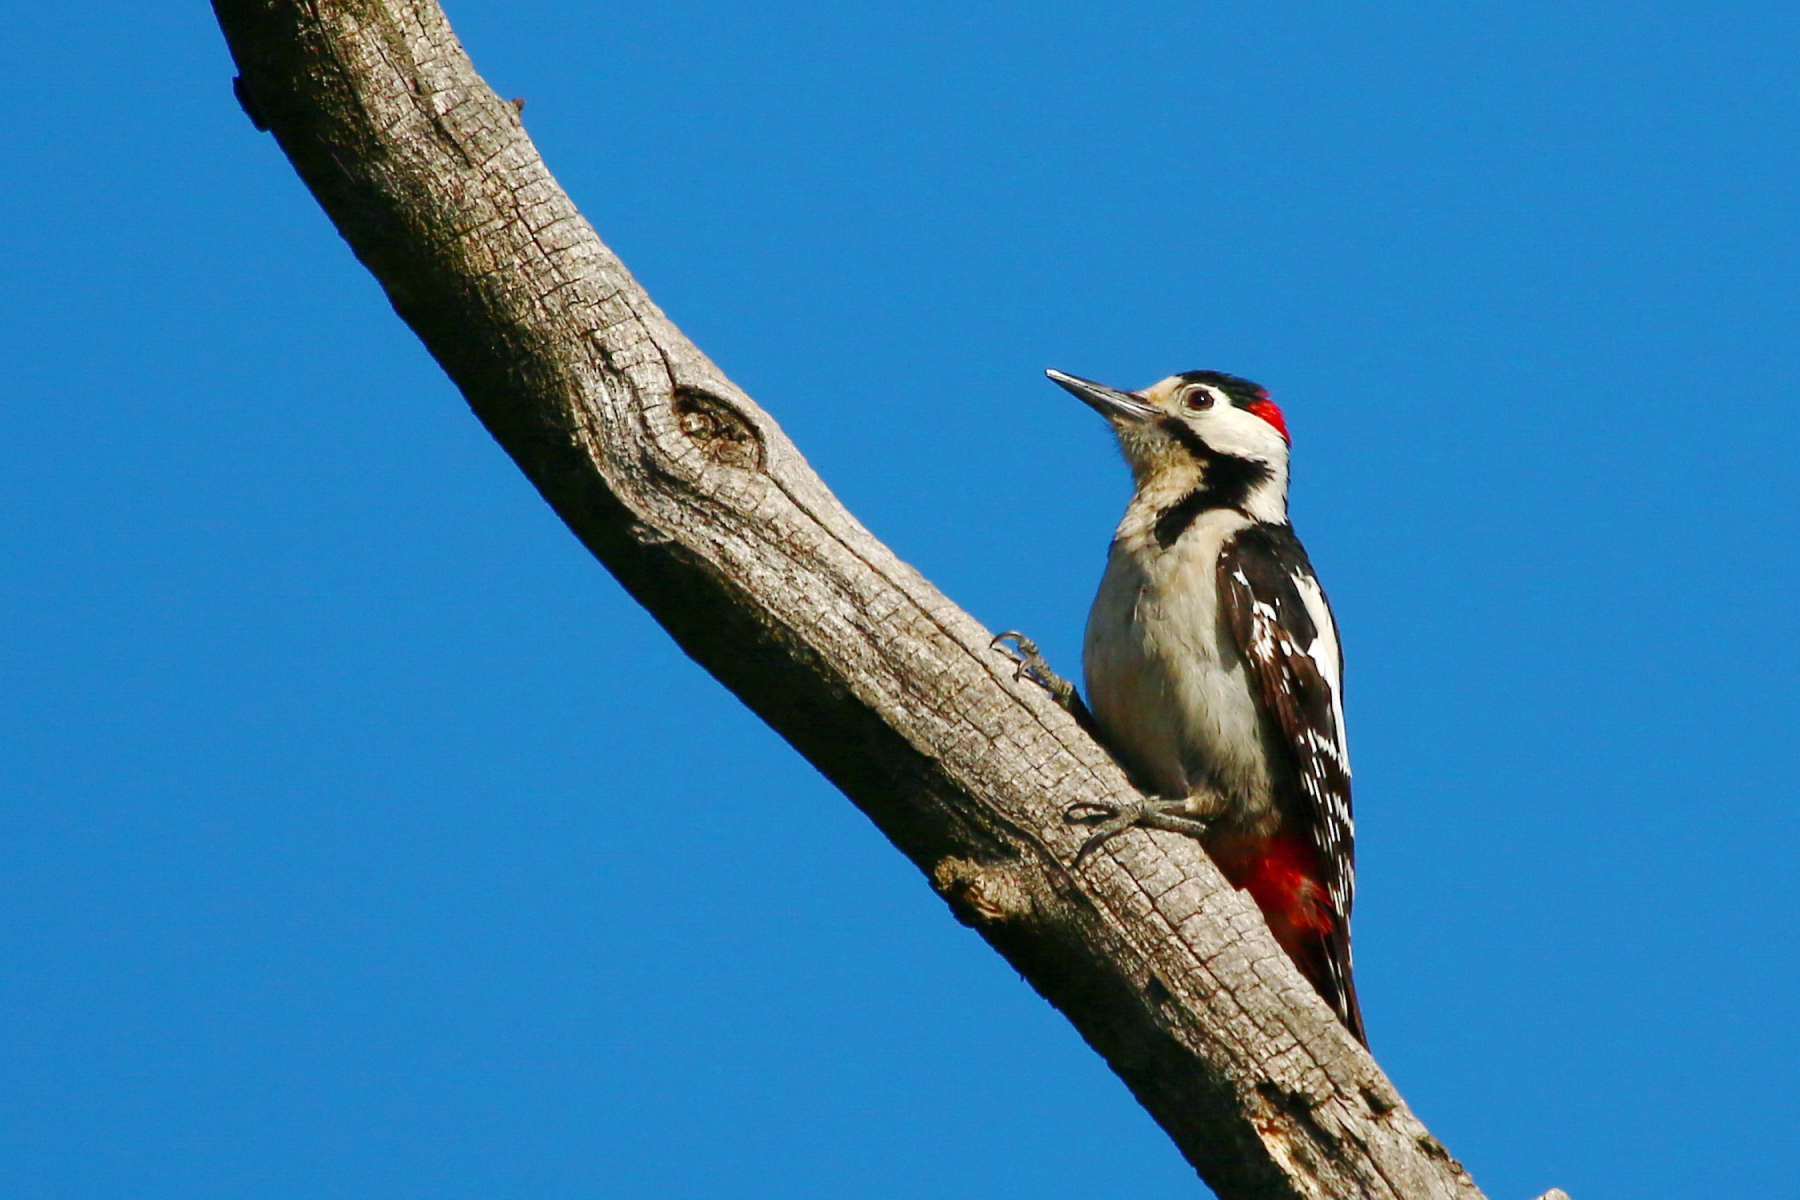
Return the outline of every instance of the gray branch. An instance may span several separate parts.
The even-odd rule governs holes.
[[[540,159],[514,108],[486,87],[432,0],[214,0],[239,71],[238,97],[257,127],[271,130],[316,199],[487,428],[565,522],[685,649],[840,787],[924,873],[958,918],[977,929],[1103,1056],[1221,1197],[1476,1199],[1482,1194],[1278,949],[1253,904],[1230,887],[1194,842],[1177,835],[1132,830],[1073,868],[1086,831],[1063,821],[1067,808],[1131,797],[1122,772],[1068,715],[988,647],[990,634],[878,541],[841,506],[778,427],[665,317],[573,206]]]

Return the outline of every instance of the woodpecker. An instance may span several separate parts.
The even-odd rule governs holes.
[[[1147,798],[1122,806],[1071,812],[1070,817],[1097,827],[1078,859],[1114,834],[1135,824],[1196,835],[1231,883],[1254,898],[1279,944],[1358,1040],[1367,1042],[1352,978],[1349,923],[1354,891],[1353,822],[1342,696],[1342,657],[1331,608],[1287,517],[1289,438],[1282,413],[1263,388],[1234,374],[1191,370],[1132,393],[1052,370],[1047,376],[1108,419],[1134,476],[1135,491],[1112,541],[1106,569],[1088,620],[1083,653],[1087,701],[1051,671],[1029,639],[1013,632],[995,639],[1025,672],[1047,687],[1111,751]]]

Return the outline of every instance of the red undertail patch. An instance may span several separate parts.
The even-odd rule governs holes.
[[[1292,834],[1277,834],[1234,882],[1255,900],[1280,942],[1297,935],[1325,936],[1335,928],[1336,919],[1327,890],[1319,880],[1313,850],[1305,840]]]

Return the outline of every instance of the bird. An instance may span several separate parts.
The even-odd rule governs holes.
[[[1034,643],[1015,631],[995,637],[995,645],[1064,705],[1110,752],[1145,796],[1119,805],[1078,805],[1067,816],[1096,828],[1075,861],[1132,825],[1159,828],[1196,836],[1230,882],[1255,900],[1277,942],[1358,1042],[1367,1038],[1353,980],[1349,925],[1354,896],[1354,832],[1342,686],[1343,656],[1330,604],[1288,519],[1290,439],[1284,416],[1264,388],[1236,375],[1204,369],[1173,375],[1139,391],[1126,391],[1051,369],[1048,377],[1108,419],[1134,479],[1135,491],[1117,528],[1085,632],[1083,659],[1086,698],[1051,670]]]

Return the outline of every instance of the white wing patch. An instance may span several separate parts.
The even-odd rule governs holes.
[[[1292,579],[1317,633],[1312,644],[1303,651],[1317,663],[1319,674],[1330,691],[1335,740],[1325,751],[1336,757],[1346,776],[1351,774],[1342,696],[1342,660],[1334,621],[1322,590],[1314,577],[1309,574],[1296,574]]]
[[[1311,645],[1297,652],[1306,654],[1317,665],[1318,675],[1330,694],[1331,729],[1308,728],[1302,736],[1304,750],[1334,760],[1343,776],[1343,787],[1330,787],[1310,765],[1302,769],[1301,783],[1318,808],[1321,820],[1320,849],[1326,856],[1341,860],[1353,853],[1354,825],[1347,788],[1351,774],[1342,696],[1342,661],[1333,618],[1319,583],[1310,573],[1296,573],[1291,577],[1316,631]],[[1341,870],[1329,884],[1333,900],[1341,913],[1349,914],[1354,902],[1354,870]]]

